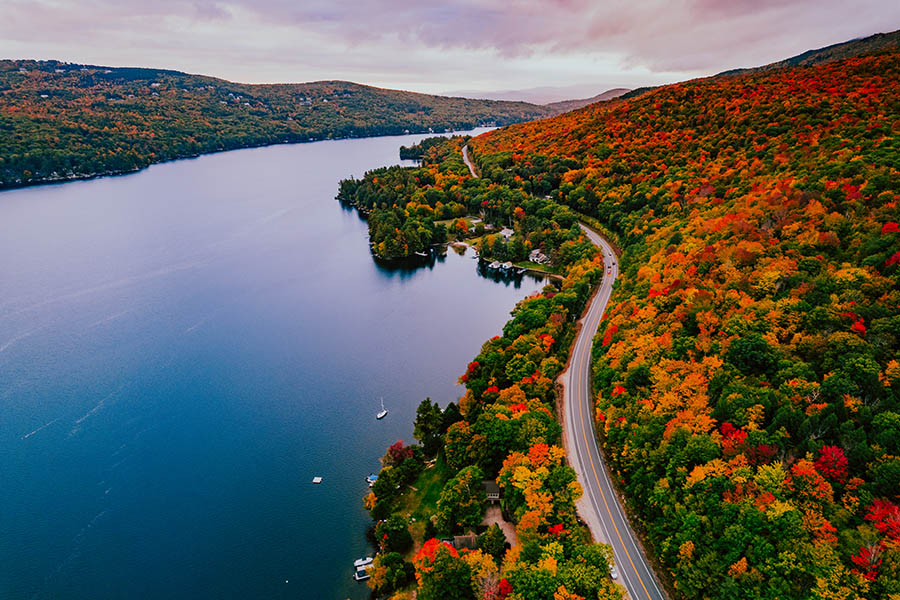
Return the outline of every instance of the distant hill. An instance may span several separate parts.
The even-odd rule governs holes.
[[[324,139],[466,129],[485,124],[505,125],[554,114],[549,108],[526,103],[453,98],[372,87],[344,81],[327,81],[293,84],[251,85],[168,70],[140,68],[117,68],[52,61],[0,60],[0,188],[137,170],[157,162],[235,148]]]
[[[541,86],[529,88],[495,91],[473,90],[459,90],[443,92],[441,95],[454,97],[458,96],[468,98],[527,102],[533,104],[544,105],[592,96],[599,90],[613,88],[608,84],[587,84],[581,83],[562,86]]]
[[[759,72],[789,67],[802,66],[811,66],[828,63],[852,57],[900,47],[900,30],[889,33],[879,33],[870,36],[807,51],[784,60],[753,68],[746,68],[729,70],[718,74],[717,76],[724,76],[755,72]]]
[[[900,47],[900,30],[889,33],[880,33],[804,52],[796,56],[772,63],[756,67],[734,69],[721,72],[713,77],[724,77],[757,72],[763,72],[791,67],[820,65],[852,57],[893,49]],[[637,97],[662,86],[639,87],[621,96],[625,99]]]
[[[545,105],[553,110],[554,114],[559,114],[580,108],[597,102],[611,100],[622,96],[630,91],[628,88],[613,88],[590,98],[569,100],[551,103]]]

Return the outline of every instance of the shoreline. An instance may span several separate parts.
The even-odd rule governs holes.
[[[59,185],[67,183],[97,179],[108,177],[116,177],[138,173],[156,165],[199,158],[203,156],[243,150],[263,148],[284,145],[293,145],[350,140],[357,140],[375,138],[402,137],[414,135],[428,135],[438,137],[447,137],[462,133],[470,132],[481,127],[477,126],[471,129],[454,129],[442,132],[414,131],[376,135],[357,135],[300,140],[284,140],[238,146],[229,148],[222,148],[190,154],[179,155],[159,160],[155,160],[132,169],[108,170],[82,174],[62,175],[44,177],[37,179],[8,183],[0,183],[0,193],[7,191],[43,186]]]

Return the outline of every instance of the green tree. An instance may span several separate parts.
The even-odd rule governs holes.
[[[481,463],[486,451],[484,435],[476,434],[468,422],[460,421],[450,426],[445,437],[445,456],[448,465],[457,470],[469,465]]]
[[[375,531],[376,539],[381,548],[382,552],[393,552],[406,553],[412,548],[413,540],[408,528],[408,522],[406,518],[397,514],[390,516],[387,520],[379,522],[376,526]]]
[[[478,537],[478,548],[494,558],[498,565],[500,564],[508,546],[505,535],[499,526],[495,523],[490,526],[487,530]]]
[[[396,552],[391,552],[384,554],[380,554],[375,558],[370,572],[371,576],[367,583],[376,595],[389,595],[405,587],[413,580],[415,572],[414,566],[405,560],[401,554]]]
[[[437,403],[433,403],[429,397],[422,401],[417,409],[416,418],[414,424],[414,436],[422,444],[425,455],[432,456],[439,450],[443,440],[443,413]]]
[[[482,483],[483,477],[483,471],[478,466],[470,466],[463,469],[445,484],[437,504],[437,530],[450,532],[457,529],[477,526],[481,521],[485,512],[486,496]]]
[[[774,351],[760,334],[754,333],[732,341],[726,355],[727,360],[745,375],[766,375],[774,369],[776,363]]]

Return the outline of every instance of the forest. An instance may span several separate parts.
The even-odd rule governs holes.
[[[900,285],[900,50],[890,49],[830,63],[756,71],[665,86],[622,101],[594,105],[560,116],[421,148],[421,168],[378,170],[342,186],[343,197],[367,211],[379,243],[405,251],[409,232],[422,233],[437,216],[484,215],[484,222],[510,225],[519,244],[545,250],[565,274],[563,285],[521,302],[501,335],[488,341],[460,378],[467,393],[444,410],[427,400],[420,406],[415,432],[420,445],[391,447],[383,462],[386,479],[365,501],[375,519],[413,534],[392,560],[425,599],[448,580],[460,582],[459,598],[608,598],[617,594],[598,560],[583,558],[594,551],[572,508],[580,489],[560,454],[554,381],[566,359],[575,320],[602,270],[600,258],[571,225],[582,217],[603,228],[621,250],[622,274],[594,342],[593,371],[597,432],[634,520],[674,599],[891,599],[900,594]],[[485,531],[477,552],[458,551],[438,539],[479,524],[484,500],[469,484],[483,476],[501,485],[504,513],[516,524],[520,545],[503,552]],[[473,181],[455,154],[467,142],[483,176]],[[410,483],[440,491],[414,498],[395,485]],[[382,588],[380,575],[372,587],[404,597],[406,587]],[[414,462],[397,464],[400,449]]]
[[[388,233],[410,243],[406,233],[432,221],[432,213],[453,202],[461,206],[460,213],[483,208],[487,220],[513,218],[517,243],[551,252],[565,279],[520,302],[500,335],[488,340],[460,378],[467,390],[465,396],[443,408],[426,398],[418,408],[414,431],[418,444],[396,443],[387,449],[377,481],[365,502],[376,523],[372,537],[379,550],[369,583],[376,595],[407,598],[414,587],[420,599],[609,600],[621,598],[620,590],[608,576],[612,560],[610,548],[592,543],[589,532],[576,516],[575,503],[582,491],[561,447],[561,427],[556,417],[556,379],[564,366],[574,334],[574,325],[603,270],[600,254],[578,229],[575,215],[567,208],[494,183],[482,188],[482,181],[472,179],[458,156],[464,138],[439,138],[412,148],[423,155],[424,167],[380,169],[367,174],[361,181],[343,182],[341,191],[368,212],[370,223],[386,214],[403,222]],[[511,547],[498,526],[480,528],[487,506],[482,480],[496,481],[503,491],[501,506],[506,519],[516,524],[518,544]],[[445,540],[472,532],[478,533],[475,547],[459,549]]]
[[[337,200],[357,208],[367,216],[373,255],[386,259],[406,258],[431,246],[453,240],[466,240],[477,247],[481,257],[522,263],[533,249],[543,249],[548,255],[566,251],[563,243],[580,236],[577,225],[578,216],[567,207],[553,201],[544,194],[559,185],[561,174],[579,163],[570,159],[541,161],[527,169],[518,168],[512,173],[513,162],[509,154],[498,154],[483,162],[486,177],[472,178],[461,158],[460,149],[470,138],[465,137],[428,138],[410,148],[401,147],[401,156],[416,156],[423,163],[419,168],[390,167],[375,169],[359,180],[351,179],[341,181]],[[514,187],[508,184],[521,177],[531,178],[528,182]],[[508,238],[499,234],[504,228],[514,233]],[[472,218],[479,221],[474,227],[469,224]]]
[[[893,49],[828,64],[704,79],[668,86],[614,105],[595,105],[563,116],[491,132],[470,142],[482,164],[510,152],[517,169],[559,156],[580,162],[551,193],[554,201],[598,220],[614,234],[622,250],[623,274],[594,345],[594,385],[598,433],[632,510],[679,598],[893,598],[900,593],[900,364],[897,359],[900,348],[900,144],[900,51]]]
[[[0,189],[37,183],[133,171],[154,163],[229,149],[328,139],[466,129],[489,123],[503,125],[553,114],[550,108],[525,103],[452,98],[383,89],[338,80],[296,84],[247,85],[209,77],[157,69],[119,68],[74,64],[55,61],[1,60],[0,65]]]

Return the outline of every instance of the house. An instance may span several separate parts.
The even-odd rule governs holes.
[[[507,228],[503,228],[499,233],[507,241],[514,235],[514,231],[511,229]]]
[[[542,253],[540,249],[533,249],[529,254],[529,261],[539,264],[547,264],[551,261],[546,255]]]
[[[482,483],[488,500],[493,504],[499,501],[500,497],[500,489],[498,484],[493,480],[483,480]]]

